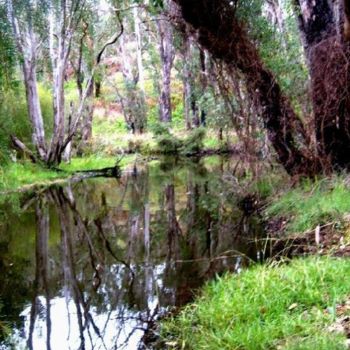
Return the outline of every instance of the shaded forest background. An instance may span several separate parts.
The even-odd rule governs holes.
[[[50,167],[55,167],[71,158],[100,153],[114,155],[127,152],[196,154],[207,148],[214,148],[218,151],[242,151],[247,158],[277,159],[289,174],[312,175],[348,167],[350,161],[348,71],[348,6],[348,1],[271,0],[233,1],[218,0],[164,1],[57,1],[43,0],[34,2],[9,0],[0,2],[0,124],[0,160],[5,164],[24,157]]]

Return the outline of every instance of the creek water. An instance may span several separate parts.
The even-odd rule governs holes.
[[[226,271],[238,272],[253,260],[264,259],[264,246],[259,239],[264,235],[259,220],[255,215],[247,216],[238,204],[239,198],[237,179],[232,175],[238,162],[234,159],[213,157],[194,162],[171,159],[136,166],[119,179],[107,178],[90,179],[46,189],[17,198],[2,199],[0,209],[0,349],[58,349],[147,349],[153,347],[149,343],[153,336],[156,323],[160,317],[192,300],[196,290],[208,280]]]

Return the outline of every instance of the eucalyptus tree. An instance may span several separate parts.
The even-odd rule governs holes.
[[[191,52],[192,44],[189,38],[184,38],[181,51],[182,54],[183,64],[182,76],[183,80],[183,87],[184,91],[183,96],[184,110],[186,130],[190,130],[192,127],[192,117],[191,113],[192,109],[191,107],[192,103],[192,98],[193,74],[191,70]]]
[[[99,50],[94,61],[94,66],[89,77],[86,81],[85,88],[81,95],[78,107],[75,109],[67,128],[66,121],[66,110],[64,87],[66,70],[68,65],[74,36],[82,22],[82,17],[88,5],[92,5],[86,0],[41,0],[35,1],[7,0],[7,14],[12,26],[13,35],[21,60],[29,115],[32,127],[32,142],[37,152],[37,157],[24,144],[13,135],[12,139],[15,146],[28,153],[33,160],[37,158],[49,166],[55,166],[62,161],[62,154],[77,132],[85,108],[86,102],[89,98],[94,74],[96,67],[101,61],[102,56],[107,47],[115,43],[119,38],[123,30],[121,23],[118,30]],[[37,65],[39,54],[48,46],[51,64],[53,105],[53,132],[47,143],[38,92],[37,79]]]
[[[172,3],[168,0],[164,2],[164,9],[157,17],[157,25],[159,36],[159,49],[162,67],[162,79],[160,101],[160,122],[171,122],[172,118],[171,101],[171,72],[175,56],[175,51],[173,39],[174,37],[174,29],[167,14],[171,9]]]
[[[65,75],[73,37],[79,23],[82,9],[85,3],[79,0],[65,1],[44,0],[34,1],[25,1],[7,0],[8,16],[11,22],[14,37],[18,51],[21,57],[23,75],[26,92],[28,111],[32,126],[32,141],[37,151],[40,160],[50,165],[55,165],[60,163],[65,141],[65,104],[64,87]],[[50,59],[53,78],[52,86],[53,100],[53,132],[49,143],[46,142],[44,124],[40,104],[37,82],[37,64],[39,53],[45,44],[49,46]],[[13,136],[14,144],[23,149],[23,144]]]
[[[83,147],[87,141],[89,141],[92,135],[92,126],[94,110],[94,91],[96,80],[96,76],[100,75],[94,70],[95,64],[95,59],[97,51],[97,45],[98,37],[103,33],[104,29],[98,24],[100,20],[104,26],[103,14],[100,13],[98,5],[90,3],[82,12],[79,27],[73,40],[71,53],[69,61],[71,67],[73,68],[79,97],[78,103],[82,102],[84,95],[84,84],[90,83],[86,91],[85,102],[80,124],[79,133],[80,139]]]
[[[37,64],[38,52],[41,47],[41,44],[45,39],[46,34],[43,29],[48,24],[46,20],[49,11],[48,4],[45,0],[34,3],[32,2],[26,3],[22,1],[7,0],[8,17],[11,24],[18,52],[21,57],[24,82],[25,86],[28,111],[32,126],[32,142],[36,149],[39,156],[42,160],[47,160],[47,149],[43,119],[40,104],[37,83]],[[18,146],[21,143],[17,142]]]
[[[125,2],[124,6],[130,6],[124,13],[125,25],[124,35],[121,38],[119,48],[121,67],[123,78],[123,95],[119,93],[119,99],[121,103],[125,119],[127,124],[133,133],[142,133],[146,126],[146,103],[145,80],[145,71],[143,61],[143,34],[142,36],[143,26],[141,16],[145,13],[144,8]]]

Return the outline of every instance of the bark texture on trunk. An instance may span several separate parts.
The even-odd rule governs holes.
[[[190,65],[191,53],[191,43],[189,39],[184,36],[182,48],[183,68],[182,76],[183,80],[183,95],[184,109],[186,128],[188,130],[192,129],[191,112],[192,88],[192,74]]]
[[[24,60],[22,65],[23,69],[25,86],[27,102],[27,107],[32,127],[32,142],[36,149],[42,161],[46,159],[46,147],[44,126],[40,103],[39,95],[37,85],[36,70],[36,66],[35,57],[32,56],[32,60]]]
[[[338,19],[334,8],[325,0],[314,1],[310,0],[295,0],[296,6],[299,13],[299,28],[303,39],[303,43],[309,66],[311,81],[312,97],[318,156],[325,159],[334,168],[348,167],[350,163],[350,95],[349,86],[350,80],[349,76],[350,70],[348,62],[350,57],[349,45],[345,42],[346,36],[346,17],[343,10],[347,8],[347,0],[339,6],[340,19]],[[339,27],[342,22],[345,26],[344,36],[337,33],[344,33]]]
[[[267,131],[269,139],[274,148],[281,163],[289,174],[310,174],[318,170],[305,139],[305,131],[298,117],[293,110],[289,102],[283,94],[272,73],[264,67],[256,48],[249,39],[243,26],[235,17],[234,9],[225,0],[174,0],[180,7],[183,19],[196,30],[199,43],[216,58],[222,60],[229,66],[242,72],[250,91],[255,94],[261,108],[261,112]]]
[[[53,87],[53,108],[54,114],[53,133],[47,160],[48,165],[55,165],[60,164],[64,150],[65,134],[65,106],[64,83],[65,74],[72,37],[72,28],[67,27],[66,3],[62,0],[60,10],[61,10],[59,18],[54,21],[54,17],[52,14],[52,20],[50,24],[52,26],[51,33],[53,33],[53,30],[56,26],[58,30],[57,39],[57,46],[55,50],[51,50],[51,58],[54,76]]]
[[[173,40],[173,36],[174,30],[170,22],[168,17],[163,13],[158,20],[157,23],[160,40],[160,55],[162,67],[162,79],[160,101],[160,122],[172,122],[171,97],[171,72],[175,55],[175,52]]]
[[[85,106],[85,110],[83,118],[82,135],[82,141],[85,143],[91,139],[92,135],[92,128],[94,109],[94,103],[93,99],[94,89],[94,82],[92,82],[89,86],[87,93],[87,100]]]
[[[22,68],[26,93],[27,105],[28,113],[32,129],[32,142],[41,160],[45,162],[47,154],[44,125],[41,108],[37,84],[37,76],[36,72],[37,54],[38,41],[33,28],[33,24],[30,20],[26,27],[27,28],[22,28],[21,23],[16,17],[14,12],[13,1],[9,0],[7,3],[7,14],[11,24],[16,45],[22,59]]]
[[[143,61],[142,54],[142,40],[141,25],[141,21],[138,8],[134,6],[133,11],[135,30],[135,32],[137,44],[137,58],[138,74],[138,78],[140,89],[143,94],[145,94],[145,78]]]

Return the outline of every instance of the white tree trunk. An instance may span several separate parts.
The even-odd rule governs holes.
[[[171,122],[172,118],[171,103],[171,72],[175,55],[175,51],[173,41],[173,35],[174,31],[172,26],[167,17],[163,13],[157,22],[159,35],[160,39],[160,55],[162,66],[162,81],[160,101],[160,122]]]
[[[67,52],[69,43],[67,38],[66,25],[65,2],[62,0],[60,17],[58,22],[57,47],[50,50],[52,66],[54,75],[53,88],[53,104],[54,116],[53,131],[48,158],[48,164],[56,164],[60,163],[65,135],[65,108],[64,85],[64,78],[67,61]],[[54,18],[52,15],[52,20],[49,25],[54,29]]]
[[[45,133],[37,84],[36,68],[37,42],[31,23],[29,23],[27,28],[21,30],[18,21],[15,17],[12,0],[8,0],[7,7],[8,15],[14,35],[17,48],[21,55],[23,60],[22,67],[26,92],[27,106],[32,128],[32,142],[41,160],[45,161],[47,156],[46,151]]]
[[[135,27],[135,31],[137,42],[137,61],[139,77],[138,81],[139,83],[140,88],[143,94],[145,94],[145,86],[144,69],[142,55],[142,37],[141,33],[140,28],[141,23],[137,7],[134,7],[133,10],[134,19]]]
[[[23,70],[26,93],[28,113],[30,118],[32,129],[32,142],[36,149],[41,159],[45,161],[46,159],[46,153],[45,132],[40,103],[39,95],[37,86],[36,69],[35,57],[33,57],[32,60],[28,60],[24,59],[22,66]]]

